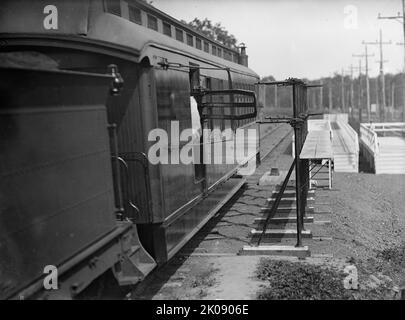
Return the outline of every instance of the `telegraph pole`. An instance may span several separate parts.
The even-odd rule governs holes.
[[[398,12],[397,16],[381,16],[381,14],[379,12],[378,19],[392,19],[397,21],[401,23],[403,28],[403,32],[404,42],[402,43],[404,50],[404,65],[403,70],[405,73],[405,0],[402,0],[402,15]]]
[[[393,83],[393,87],[390,89],[392,90],[391,94],[392,96],[391,95],[392,101],[392,105],[394,108],[394,93],[395,83]],[[402,121],[404,121],[405,123],[405,105],[404,103],[404,108],[402,114]],[[403,45],[404,47],[404,58],[405,56],[405,39],[403,43],[401,42],[395,44],[399,45]],[[404,69],[403,71],[405,76],[405,63],[404,65]],[[405,24],[404,22],[404,26],[405,28]],[[405,36],[405,32],[404,30],[404,34]]]
[[[354,105],[354,97],[353,80],[353,65],[351,65],[350,68],[350,109],[352,112]]]
[[[331,113],[333,105],[332,104],[332,78],[329,82],[328,94],[329,102],[329,106],[328,104],[329,109],[329,113]]]
[[[320,88],[319,86],[320,92],[320,107],[322,111],[324,110],[323,101],[323,82],[321,79],[320,84]]]
[[[345,112],[345,98],[344,81],[344,69],[342,69],[341,80],[341,101],[342,101],[341,103],[342,111]]]
[[[378,110],[379,116],[383,118],[382,120],[384,121],[384,116],[386,104],[385,85],[384,66],[384,62],[387,62],[383,60],[383,45],[391,44],[391,41],[387,42],[383,42],[382,37],[382,31],[380,28],[380,37],[379,41],[371,42],[363,42],[364,44],[369,45],[378,45],[379,47],[380,55],[380,59],[379,61],[380,65],[380,69],[381,89],[381,110]],[[378,90],[377,88],[377,92],[378,94]],[[378,100],[377,98],[377,102],[378,104]]]
[[[275,99],[274,101],[275,107],[276,110],[278,106],[278,92],[277,85],[274,85],[274,91]]]
[[[361,125],[362,119],[362,100],[363,92],[362,87],[362,83],[361,79],[362,75],[361,69],[362,71],[361,64],[361,59],[359,59],[359,98],[358,102],[359,116],[359,122]]]
[[[354,67],[352,63],[350,66],[350,100],[351,116],[353,116],[354,104],[354,92],[353,75],[353,71],[356,69],[360,70],[359,78],[360,78],[361,70],[361,61],[359,58],[359,67]],[[360,95],[359,96],[359,105],[361,100]],[[361,84],[361,82],[359,85],[359,89]],[[360,111],[360,106],[359,109]]]
[[[369,122],[371,121],[370,102],[370,89],[368,72],[369,68],[368,67],[368,57],[374,56],[374,54],[369,56],[367,48],[367,44],[363,41],[363,45],[365,46],[365,54],[359,55],[352,55],[355,57],[364,57],[365,59],[366,64],[365,68],[366,82],[366,105],[368,121]]]
[[[362,100],[363,96],[362,79],[362,66],[361,59],[358,60],[359,64],[358,67],[353,67],[351,64],[351,74],[353,74],[353,70],[356,69],[357,69],[359,73],[358,78],[359,83],[358,86],[358,92],[359,90],[358,97],[358,103],[359,119],[359,123],[363,122],[362,121]],[[354,103],[353,104],[354,106]]]
[[[315,105],[317,110],[319,108],[316,102],[316,96],[314,92],[311,93],[311,91],[307,92],[309,93],[308,96],[311,95],[312,97],[312,107],[313,105],[315,108]]]

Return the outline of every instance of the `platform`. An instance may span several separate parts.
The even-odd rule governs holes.
[[[362,150],[364,156],[376,174],[405,174],[405,123],[362,123],[360,126],[360,143]]]
[[[307,159],[316,160],[331,159],[333,158],[332,141],[331,143],[330,133],[327,131],[309,131],[300,155],[300,159]]]
[[[316,184],[319,185],[320,180],[327,180],[327,187],[332,188],[332,169],[331,162],[333,158],[332,139],[332,132],[329,120],[308,120],[308,133],[304,144],[300,154],[300,158],[309,160],[309,178],[311,186],[313,181],[317,181]],[[327,171],[323,170],[327,168]]]
[[[358,172],[359,160],[359,145],[358,136],[354,129],[346,122],[338,120],[331,123],[332,131],[332,147],[333,151],[334,171],[337,172]]]

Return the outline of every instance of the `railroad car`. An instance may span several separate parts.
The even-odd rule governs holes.
[[[44,1],[4,0],[0,7],[0,239],[0,298],[47,298],[74,297],[110,268],[121,285],[134,284],[140,281],[158,265],[163,264],[177,252],[242,185],[243,180],[237,178],[239,168],[247,163],[151,163],[147,154],[155,142],[148,135],[155,129],[165,129],[172,141],[171,127],[175,121],[181,130],[192,127],[193,107],[190,97],[196,92],[217,91],[209,98],[213,104],[227,102],[229,107],[210,111],[213,116],[203,123],[204,128],[219,129],[256,128],[255,116],[227,118],[225,113],[242,114],[248,109],[232,109],[237,103],[249,100],[243,93],[235,98],[229,89],[241,89],[253,93],[259,76],[249,68],[245,48],[231,49],[207,37],[143,1],[123,0]],[[47,266],[56,266],[58,290],[43,287],[47,276]],[[224,150],[226,142],[236,143],[233,136],[209,141],[210,148],[217,144]],[[170,156],[182,148],[184,143],[171,143],[166,151]],[[258,142],[254,141],[254,157],[258,152]]]

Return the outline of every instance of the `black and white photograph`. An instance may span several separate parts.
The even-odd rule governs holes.
[[[117,300],[147,308],[145,319],[203,319],[207,316],[246,318],[270,300],[405,300],[405,0],[0,0],[0,300]]]

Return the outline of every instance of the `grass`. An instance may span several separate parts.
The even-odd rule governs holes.
[[[304,263],[284,261],[277,261],[266,259],[262,259],[259,264],[256,275],[259,279],[267,282],[267,286],[259,292],[257,298],[264,300],[345,300],[353,298],[350,292],[343,287],[343,281],[345,274],[334,269],[322,266],[312,265]]]
[[[218,270],[214,269],[209,269],[211,270],[204,271],[196,275],[194,279],[192,280],[190,285],[192,288],[205,287],[211,287],[215,284],[215,280],[213,276],[213,274]]]
[[[400,268],[405,268],[405,242],[402,242],[402,244],[392,248],[385,249],[381,251],[377,254],[377,257],[396,266]]]

